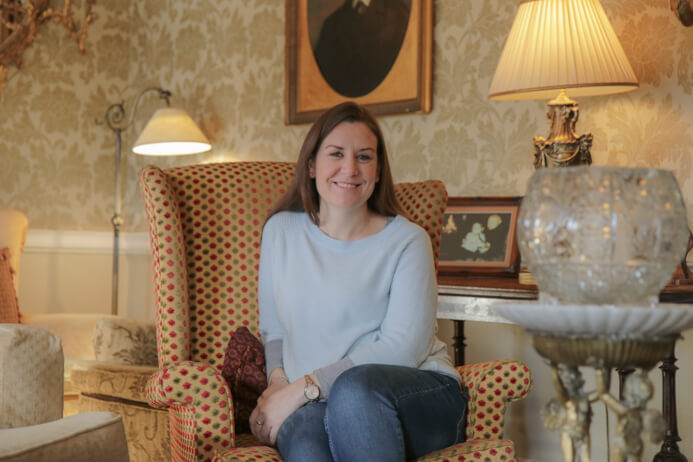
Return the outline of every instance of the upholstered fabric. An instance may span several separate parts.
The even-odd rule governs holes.
[[[496,439],[479,439],[472,440],[446,448],[442,450],[436,451],[416,460],[416,462],[462,462],[466,461],[493,462],[519,462],[515,455],[514,443],[510,440]]]
[[[11,428],[33,425],[62,418],[63,409],[63,355],[59,338],[40,328],[18,324],[0,324],[0,428]],[[35,397],[42,397],[39,403]]]
[[[93,332],[93,347],[96,361],[113,362],[144,366],[157,366],[156,349],[156,331],[155,324],[150,321],[134,320],[122,318],[108,317],[99,320]]]
[[[28,230],[28,221],[25,215],[21,211],[9,209],[0,208],[0,248],[8,247],[11,257],[10,264],[14,271],[14,277],[15,291],[18,292],[19,284],[19,273],[20,255],[24,245],[26,234]]]
[[[154,409],[140,402],[134,402],[109,396],[80,394],[78,408],[81,412],[106,411],[118,414],[122,417],[131,462],[153,462],[170,460],[169,427],[169,412],[162,410]]]
[[[484,363],[462,366],[457,368],[462,378],[462,385],[467,387],[470,398],[468,406],[468,418],[466,432],[468,440],[499,438],[503,435],[504,417],[506,408],[509,403],[523,399],[531,389],[531,375],[529,369],[521,362],[513,360],[497,360]]]
[[[14,272],[10,263],[11,258],[9,248],[2,248],[0,251],[0,323],[19,323],[20,315],[16,291],[13,278]]]
[[[157,311],[157,341],[159,366],[189,359],[209,364],[221,370],[226,344],[231,333],[240,325],[246,325],[254,334],[258,333],[256,267],[258,263],[262,225],[271,206],[288,188],[293,176],[293,164],[277,162],[236,162],[232,163],[194,165],[163,171],[152,165],[142,171],[141,180],[148,220],[150,241],[153,254]]]
[[[106,412],[97,412],[74,415],[60,420],[25,427],[8,429],[0,431],[0,462],[35,462],[40,461],[63,462],[90,462],[95,461],[128,462],[129,458],[121,416]]]
[[[275,449],[262,446],[251,436],[236,433],[233,399],[228,386],[220,373],[229,336],[239,326],[245,326],[257,336],[257,274],[262,228],[267,212],[291,184],[294,169],[293,164],[278,162],[236,162],[220,164],[196,165],[162,170],[151,165],[143,170],[140,181],[145,201],[154,266],[157,313],[157,340],[159,371],[148,380],[146,394],[151,405],[171,412],[171,458],[175,461],[212,460],[275,461],[282,460]],[[502,440],[503,412],[507,403],[526,394],[531,384],[529,372],[520,362],[506,361],[470,367],[472,377],[464,380],[474,391],[475,400],[484,395],[480,388],[487,380],[496,383],[491,391],[495,401],[487,400],[500,416],[476,417],[473,425],[483,425],[472,441],[452,448],[456,460],[474,459],[476,453],[488,456],[490,461],[515,460],[512,442]],[[423,227],[429,234],[436,262],[438,258],[447,193],[442,182],[430,180],[396,185],[397,197],[411,219]],[[492,433],[491,442],[480,441],[478,434]],[[488,407],[485,401],[474,406],[475,412]],[[517,367],[523,371],[523,377],[516,373]],[[520,388],[515,385],[519,378],[522,384]]]
[[[64,395],[76,398],[77,392],[71,380],[73,365],[82,360],[94,360],[94,353],[92,345],[92,333],[98,321],[102,318],[109,315],[53,313],[49,314],[21,314],[21,324],[43,328],[61,339],[65,361],[64,372]]]

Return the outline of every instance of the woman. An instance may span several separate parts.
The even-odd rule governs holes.
[[[396,199],[383,137],[378,124],[364,108],[349,101],[326,111],[309,130],[300,152],[293,184],[271,213],[263,231],[258,287],[261,333],[264,341],[269,384],[250,417],[251,430],[260,441],[277,446],[285,461],[402,461],[463,441],[467,395],[460,392],[459,377],[451,363],[444,344],[435,337],[436,281],[430,240],[424,230],[404,218]]]

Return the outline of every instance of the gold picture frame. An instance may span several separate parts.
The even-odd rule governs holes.
[[[405,33],[392,64],[374,88],[366,93],[358,92],[355,96],[338,93],[326,79],[316,57],[316,50],[320,50],[320,36],[321,26],[330,19],[331,14],[348,7],[344,0],[286,0],[286,38],[285,69],[286,85],[285,89],[286,109],[285,124],[300,124],[312,122],[325,110],[343,101],[351,100],[364,105],[375,115],[387,115],[430,112],[432,103],[433,8],[433,0],[372,0],[369,9],[383,2],[407,5],[408,11],[404,28]],[[359,69],[359,63],[348,61],[350,68]],[[327,61],[322,58],[322,69],[329,70]],[[333,55],[342,57],[340,52]],[[340,32],[350,29],[340,28]],[[354,0],[346,0],[350,4]]]
[[[521,197],[507,197],[449,197],[445,214],[438,268],[439,276],[449,280],[477,273],[512,276],[518,274],[520,263],[516,232]]]

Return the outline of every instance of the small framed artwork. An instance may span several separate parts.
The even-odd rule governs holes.
[[[311,123],[325,110],[341,102],[351,100],[364,105],[375,115],[385,115],[422,112],[430,112],[432,95],[433,0],[286,0],[286,48],[285,52],[286,82],[286,124]]]
[[[447,276],[466,275],[473,273],[491,273],[513,275],[519,272],[519,256],[516,236],[517,220],[521,197],[450,197],[446,208],[439,261],[439,274]]]

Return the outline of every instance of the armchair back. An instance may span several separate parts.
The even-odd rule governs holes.
[[[10,265],[14,272],[14,278],[15,292],[18,293],[19,273],[19,260],[24,244],[26,234],[28,230],[28,221],[25,215],[21,211],[10,209],[0,208],[0,249],[7,247],[10,252]]]

